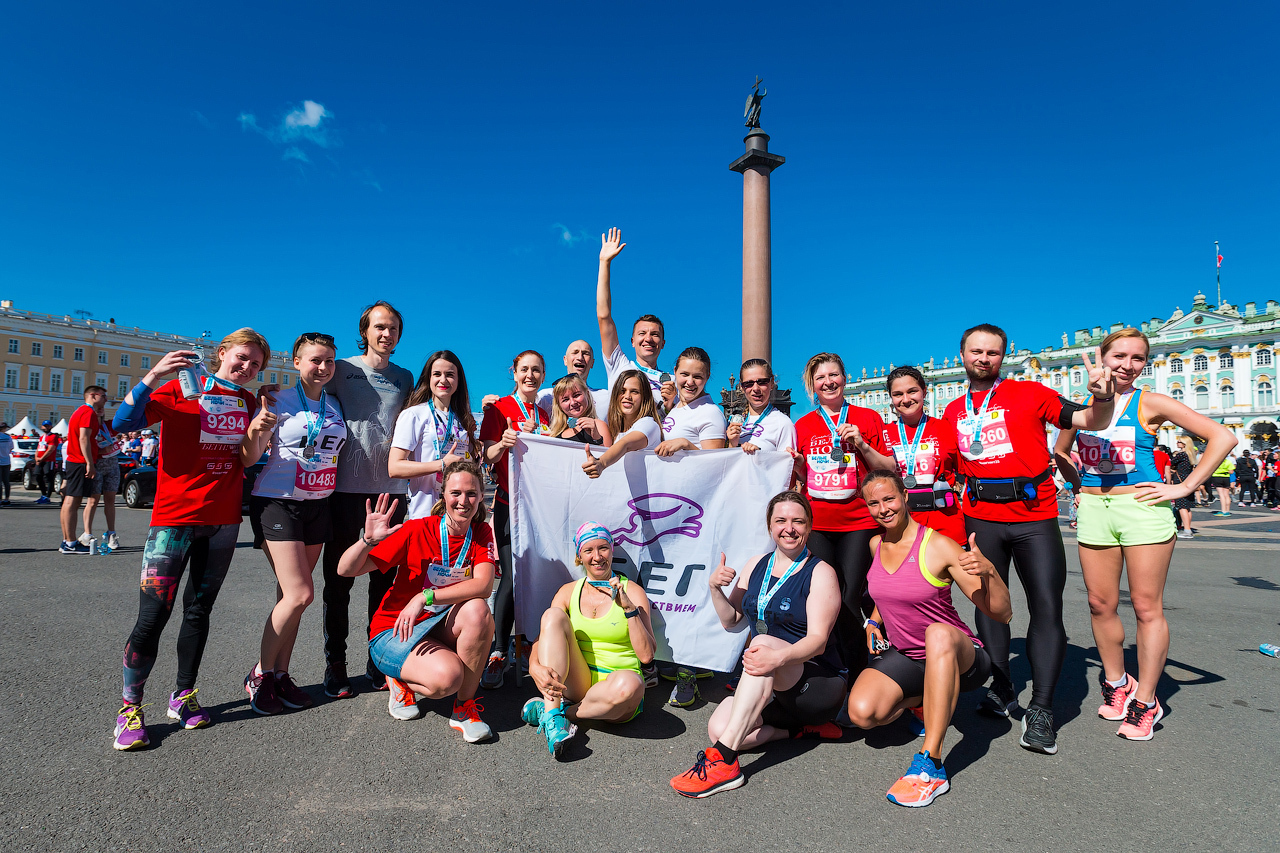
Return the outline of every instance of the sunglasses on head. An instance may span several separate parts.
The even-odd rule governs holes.
[[[755,387],[758,385],[763,387],[769,385],[772,380],[770,379],[758,379],[756,380],[744,380],[739,383],[739,387],[745,390]]]
[[[336,349],[334,338],[328,334],[317,332],[308,332],[300,335],[295,346],[294,355],[303,344],[313,343]]]

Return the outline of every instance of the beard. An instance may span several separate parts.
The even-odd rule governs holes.
[[[989,368],[982,368],[965,364],[966,377],[971,381],[984,381],[998,378],[1000,373],[1000,365]]]

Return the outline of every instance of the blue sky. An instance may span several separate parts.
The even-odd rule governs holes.
[[[1226,301],[1280,299],[1277,10],[1264,4],[844,4],[800,9],[771,4],[485,4],[127,4],[10,5],[0,45],[0,294],[23,308],[57,313],[82,308],[129,325],[186,333],[255,325],[281,350],[302,330],[330,330],[354,353],[355,320],[363,304],[387,297],[405,312],[408,328],[396,360],[416,373],[433,348],[459,351],[475,390],[507,392],[509,359],[523,347],[541,348],[554,366],[573,336],[599,343],[592,302],[600,232],[617,224],[630,244],[615,264],[615,310],[621,326],[650,310],[666,321],[669,356],[694,343],[713,354],[712,389],[725,385],[740,356],[741,178],[726,167],[742,150],[742,106],[756,73],[765,79],[764,127],[788,162],[773,177],[774,364],[796,393],[804,360],[819,349],[839,350],[853,369],[952,356],[964,325],[997,321],[1023,346],[1054,345],[1065,330],[1187,310],[1197,287],[1213,297],[1213,240],[1222,241]]]

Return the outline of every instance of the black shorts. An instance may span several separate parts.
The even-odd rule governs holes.
[[[905,655],[895,648],[891,648],[878,656],[871,659],[869,667],[887,676],[899,685],[906,699],[923,697],[925,682],[925,662],[916,660]],[[975,643],[975,656],[973,666],[960,676],[960,692],[966,692],[984,686],[991,674],[991,660],[986,650]]]
[[[1209,485],[1213,488],[1219,488],[1230,489],[1231,485],[1230,477],[1228,476],[1222,477],[1214,476],[1210,478]]]
[[[86,467],[85,463],[67,462],[64,470],[63,485],[63,496],[72,497],[88,498],[94,496],[94,481],[85,477]]]
[[[300,501],[252,496],[250,503],[250,519],[254,537],[254,547],[261,549],[264,541],[299,541],[306,545],[318,545],[326,543],[330,539],[331,529],[331,518],[328,498]]]
[[[797,730],[807,725],[818,725],[833,720],[843,705],[847,691],[847,683],[841,675],[829,666],[819,661],[809,660],[804,663],[801,677],[793,687],[785,691],[777,692],[760,714],[765,725],[791,730]]]

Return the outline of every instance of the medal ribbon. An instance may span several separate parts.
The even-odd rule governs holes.
[[[446,516],[441,516],[439,529],[442,552],[442,562],[450,571],[451,576],[454,569],[461,568],[464,563],[472,542],[472,533],[471,526],[467,524],[467,530],[457,562],[450,561],[450,541],[447,526]],[[427,583],[427,576],[424,575],[424,590],[428,588]]]
[[[308,400],[302,390],[302,386],[299,384],[295,386],[306,422],[307,433],[306,446],[314,447],[322,429],[327,398],[327,392],[322,389],[319,401],[319,413],[313,413],[310,409]]]
[[[909,444],[906,435],[905,426],[900,419],[897,424],[900,441],[906,452],[906,471],[904,476],[914,476],[916,455],[924,430],[925,424],[928,419],[927,415],[922,414],[921,419],[917,425],[914,439]]]
[[[752,430],[762,422],[774,409],[773,405],[769,403],[759,417],[755,421],[750,423],[744,431],[744,433]]]
[[[837,423],[844,423],[849,407],[848,401],[843,401],[841,411],[838,420],[835,424],[820,403],[818,407],[818,411],[830,429],[833,447],[832,452],[842,452],[842,443],[837,430]]]
[[[991,402],[998,387],[1002,380],[998,379],[988,392],[985,398],[980,410],[976,412],[976,416],[978,420],[979,433],[974,435],[975,440],[980,438],[981,422]],[[965,396],[966,411],[969,419],[973,419],[975,416],[975,411],[973,406],[971,389],[967,388]]]
[[[792,564],[778,581],[770,588],[768,582],[772,576],[777,550],[770,555],[765,574],[762,579],[757,598],[757,621],[764,621],[768,604],[789,578],[806,563],[810,551],[806,548]]]
[[[535,431],[541,427],[540,418],[540,410],[535,401],[532,405],[532,414],[526,409],[524,404],[520,398],[516,395],[512,395],[520,410],[524,420],[533,420],[535,425]]]
[[[244,390],[241,386],[212,374],[207,373],[202,377],[200,385],[202,392],[208,392],[216,388],[225,391],[238,392]]]
[[[455,420],[454,412],[450,408],[448,411],[448,416],[443,435],[442,437],[439,432],[439,426],[440,422],[434,406],[434,402],[431,403],[432,409],[433,420],[436,426],[433,437],[433,441],[436,451],[438,460],[443,460],[445,453],[445,443],[448,441],[453,429]]]

